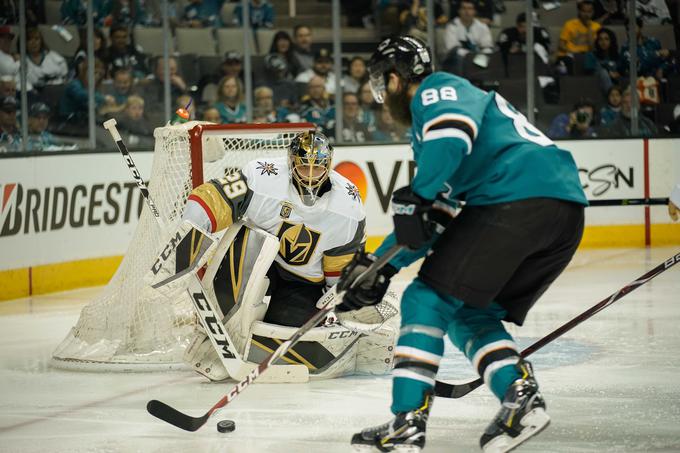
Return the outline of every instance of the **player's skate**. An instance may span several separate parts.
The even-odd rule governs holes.
[[[502,403],[502,407],[481,438],[480,443],[484,453],[502,453],[511,451],[530,438],[537,434],[549,424],[550,419],[545,410],[546,406],[542,396],[538,390],[538,385],[534,377],[532,366],[529,362],[521,360],[516,366],[523,374],[522,378],[516,380],[507,391]]]
[[[407,412],[397,413],[394,419],[387,423],[379,426],[365,429],[353,436],[351,442],[353,449],[360,452],[379,451],[387,452],[391,451],[419,453],[425,444],[425,438],[426,424],[433,398],[432,393],[427,393],[423,404],[420,408]]]

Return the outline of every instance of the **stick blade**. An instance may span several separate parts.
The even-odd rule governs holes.
[[[453,384],[440,381],[437,381],[435,385],[435,396],[455,399],[463,397],[477,388],[482,384],[482,379],[476,379],[476,380],[460,384]]]
[[[152,415],[166,422],[186,431],[194,432],[204,425],[209,417],[209,413],[201,417],[192,417],[179,411],[172,407],[158,400],[152,400],[147,403],[147,411]]]

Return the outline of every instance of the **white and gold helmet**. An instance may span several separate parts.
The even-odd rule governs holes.
[[[304,203],[309,206],[313,205],[324,192],[329,183],[328,179],[331,169],[333,149],[327,137],[321,133],[313,131],[307,131],[299,134],[291,141],[288,152],[291,180]]]

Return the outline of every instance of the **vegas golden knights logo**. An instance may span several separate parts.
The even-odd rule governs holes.
[[[290,218],[289,217],[292,212],[292,205],[286,202],[283,202],[282,205],[280,212],[280,217],[284,219]]]
[[[311,258],[318,244],[321,235],[322,234],[309,228],[303,224],[293,224],[283,221],[277,234],[280,241],[280,248],[279,253],[285,262],[294,266],[301,266],[307,264]]]

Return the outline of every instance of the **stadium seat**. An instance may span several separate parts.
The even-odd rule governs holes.
[[[70,41],[66,41],[59,33],[52,28],[52,26],[43,24],[38,26],[44,41],[49,49],[54,51],[64,56],[74,56],[79,47],[80,43],[79,33],[77,27],[69,25],[62,26],[72,35]]]
[[[212,28],[177,28],[176,31],[177,51],[181,54],[188,53],[198,55],[216,55],[214,44],[215,40]]]
[[[559,82],[560,90],[560,97],[559,104],[572,104],[580,99],[588,99],[597,104],[601,103],[604,99],[598,80],[595,76],[566,76],[560,78]]]
[[[222,6],[220,13],[220,17],[221,21],[224,26],[229,26],[233,24],[234,15],[233,12],[238,3],[233,3],[225,2]]]
[[[646,36],[653,37],[659,40],[663,49],[676,50],[676,42],[674,30],[672,25],[668,24],[669,25],[646,25],[643,29],[643,31]]]
[[[229,51],[235,51],[243,54],[245,50],[244,41],[244,28],[219,28],[217,31],[217,41],[219,54],[222,55]],[[249,33],[249,45],[252,54],[255,54],[255,48],[252,33]]]
[[[496,51],[496,53],[488,55],[488,66],[485,68],[481,67],[473,62],[477,55],[471,53],[465,56],[463,67],[463,75],[470,80],[497,80],[507,77],[504,64],[500,53]]]
[[[256,39],[257,55],[268,55],[269,51],[274,35],[279,31],[274,29],[258,29],[256,32]]]
[[[136,26],[134,29],[134,39],[136,44],[142,47],[144,53],[153,56],[159,56],[163,54],[164,41],[163,36],[163,29],[160,27],[148,27]],[[169,49],[170,54],[174,53],[174,47],[173,42],[171,39],[169,43],[170,44]]]

